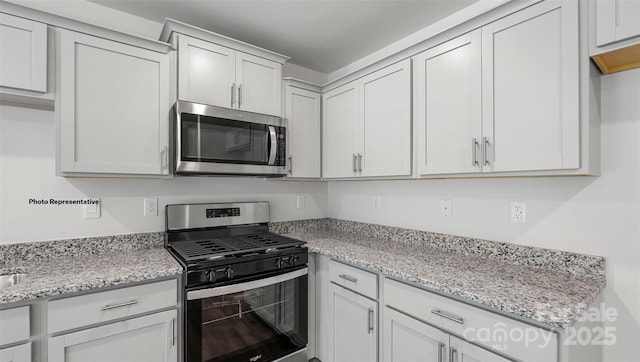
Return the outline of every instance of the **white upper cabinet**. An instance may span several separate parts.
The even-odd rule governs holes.
[[[176,46],[178,51],[178,99],[198,103],[278,116],[283,116],[282,101],[282,66],[289,58],[283,55],[184,23],[171,19],[166,19],[160,37],[161,41],[169,42]]]
[[[595,0],[596,34],[596,45],[601,46],[638,36],[640,36],[640,1],[634,0]]]
[[[411,175],[411,62],[407,59],[325,93],[323,111],[323,178],[407,176]]]
[[[177,39],[178,47],[178,99],[199,103],[215,105],[232,108],[232,98],[234,98],[235,69],[236,65],[235,58],[235,51],[221,46],[190,37],[179,35]]]
[[[288,122],[287,128],[289,144],[287,161],[288,165],[289,177],[296,178],[321,178],[321,158],[320,145],[321,125],[320,121],[321,107],[321,97],[318,86],[314,90],[302,88],[310,86],[293,80],[286,80],[284,88],[285,106],[285,116]]]
[[[278,63],[245,53],[236,52],[236,67],[237,99],[237,108],[257,113],[270,114],[278,116],[282,116],[281,101],[282,65]]]
[[[573,1],[546,1],[485,26],[482,30],[483,52],[483,131],[486,167],[496,172],[565,169],[578,168],[580,164],[579,73],[578,61],[579,57],[578,4]]]
[[[417,126],[418,174],[440,174],[474,172],[481,171],[478,146],[482,139],[481,114],[481,31],[477,30],[428,50],[414,58],[415,106],[415,115],[418,121]]]
[[[332,90],[323,95],[323,160],[323,166],[322,170],[324,178],[332,178],[355,177],[357,173],[357,155],[359,148],[358,140],[360,131],[359,114],[359,93],[360,89],[357,80]]]
[[[99,174],[168,175],[168,135],[171,104],[169,82],[170,72],[168,55],[163,53],[61,29],[58,34],[57,62],[56,117],[58,138],[57,161],[58,172],[63,175],[80,173]]]
[[[0,87],[6,87],[38,92],[46,92],[47,80],[47,25],[42,23],[6,14],[0,12]]]
[[[360,80],[361,131],[360,146],[361,154],[359,162],[359,171],[361,176],[365,177],[388,176],[409,176],[411,172],[411,60],[405,60],[366,76]]]
[[[281,115],[281,92],[282,64],[241,52],[219,45],[184,35],[177,35],[178,51],[178,98],[182,100],[266,114]]]
[[[503,18],[474,31],[430,49],[414,57],[415,81],[415,103],[418,175],[453,174],[488,172],[540,171],[576,169],[580,167],[580,86],[578,35],[578,8],[575,2],[545,1]]]

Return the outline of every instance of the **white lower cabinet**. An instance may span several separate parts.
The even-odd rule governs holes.
[[[31,336],[31,329],[30,306],[24,306],[0,310],[0,362],[31,362],[31,354],[32,344],[29,340]]]
[[[390,362],[411,362],[424,361],[443,362],[447,361],[464,362],[508,362],[508,359],[449,334],[439,329],[385,306],[384,317],[383,360]]]
[[[369,299],[337,285],[331,283],[332,317],[332,331],[334,348],[332,361],[339,362],[377,361],[377,328],[376,324],[377,312],[377,302]]]
[[[16,346],[7,348],[0,349],[0,362],[31,362],[31,342]]]
[[[49,338],[48,347],[49,361],[81,362],[86,361],[115,361],[162,362],[177,361],[176,336],[175,332],[176,309],[132,319]]]
[[[177,315],[177,279],[167,280],[60,299],[47,302],[48,350],[48,361],[53,362],[89,361],[122,362],[128,361],[145,362],[164,362],[177,361],[178,354]]]
[[[445,349],[449,336],[444,332],[427,324],[417,320],[388,307],[385,307],[384,312],[383,337],[383,360],[389,362],[412,361],[435,361],[442,362],[444,357]]]

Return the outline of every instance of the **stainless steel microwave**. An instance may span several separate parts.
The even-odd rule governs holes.
[[[173,142],[173,172],[178,175],[240,175],[277,177],[286,175],[286,149],[287,143],[286,120],[278,117],[182,101],[178,101],[175,106],[175,120],[172,134]]]

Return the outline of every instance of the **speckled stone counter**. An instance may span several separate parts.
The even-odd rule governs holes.
[[[415,284],[426,289],[500,311],[506,314],[513,314],[550,327],[568,329],[596,298],[605,286],[605,258],[482,240],[475,243],[470,239],[424,232],[337,220],[325,220],[318,224],[280,225],[280,230],[288,236],[306,241],[311,252],[318,253],[404,281]]]
[[[182,274],[182,266],[162,247],[163,233],[146,233],[140,234],[41,242],[0,245],[0,274],[19,272],[27,273],[25,280],[17,285],[0,290],[0,304],[12,303],[111,286],[116,286]]]

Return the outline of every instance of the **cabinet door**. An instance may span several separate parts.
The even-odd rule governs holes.
[[[168,124],[170,107],[169,78],[169,60],[168,55],[82,34],[62,30],[59,34],[57,96],[56,113],[59,136],[59,172],[161,175],[168,175]]]
[[[281,93],[282,75],[281,64],[258,57],[240,52],[236,52],[236,82],[238,86],[237,93],[237,108],[251,112],[281,116],[282,114]]]
[[[288,121],[288,125],[289,155],[288,159],[289,167],[289,176],[299,178],[319,178],[321,165],[320,151],[321,147],[320,142],[320,111],[321,103],[320,94],[318,93],[292,86],[287,86],[285,91],[286,117]]]
[[[176,334],[175,326],[176,310],[172,310],[80,331],[50,338],[48,342],[49,361],[81,362],[88,361],[104,361],[114,362],[118,361],[157,362],[177,361]]]
[[[47,64],[47,28],[46,24],[36,22],[2,13],[0,17],[0,86],[40,92],[46,92]]]
[[[235,66],[235,51],[228,48],[183,35],[178,35],[178,99],[193,102],[230,108],[235,106]]]
[[[596,44],[600,46],[640,35],[640,2],[636,0],[595,0],[596,6]]]
[[[389,362],[444,361],[449,336],[442,331],[390,308],[386,307],[384,315],[383,360]]]
[[[415,105],[418,151],[418,171],[419,175],[477,172],[481,171],[479,145],[482,136],[481,73],[481,31],[476,30],[421,53],[414,58]]]
[[[333,356],[332,361],[341,362],[377,361],[377,302],[371,300],[333,284],[331,284],[332,314],[333,344]]]
[[[449,346],[450,361],[463,362],[510,362],[511,360],[489,351],[483,348],[474,345],[452,335],[450,338],[450,348]]]
[[[496,171],[545,170],[579,168],[579,93],[578,44],[577,1],[545,1],[497,21],[482,28],[483,65],[483,135],[486,139],[487,159],[489,163],[486,168]]]
[[[31,362],[31,342],[4,349],[0,349],[0,362]]]
[[[359,168],[362,176],[406,176],[411,174],[411,59],[403,61],[380,70],[361,79],[360,103],[361,109],[362,127],[361,150],[362,158],[359,162]]]
[[[356,156],[359,151],[358,138],[360,133],[359,110],[359,90],[357,82],[352,82],[323,94],[323,111],[323,178],[332,178],[353,177],[357,175],[356,162]]]

